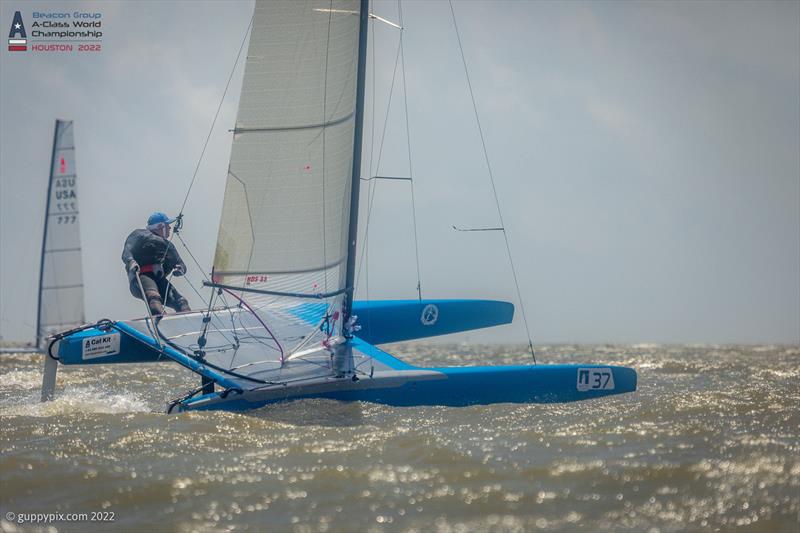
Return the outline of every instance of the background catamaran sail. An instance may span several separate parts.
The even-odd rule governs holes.
[[[45,338],[49,335],[84,323],[84,303],[77,180],[73,126],[73,120],[56,120],[49,180],[40,270],[39,296],[36,335],[36,347],[43,348]]]

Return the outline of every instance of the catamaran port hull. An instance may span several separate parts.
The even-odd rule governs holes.
[[[508,324],[514,320],[514,305],[503,301],[456,299],[451,300],[427,299],[414,300],[355,301],[352,312],[358,316],[362,329],[357,333],[358,339],[366,350],[372,351],[371,345],[420,339]],[[91,328],[66,335],[52,351],[57,354],[62,364],[106,364],[169,361],[159,350],[144,319],[115,322],[115,327],[105,331]],[[184,318],[202,317],[202,312],[181,314]],[[302,317],[307,306],[298,306],[297,315]],[[164,320],[173,321],[177,319],[176,315],[170,315]],[[195,330],[194,337],[199,336],[200,332]],[[396,364],[405,364],[396,359]],[[187,330],[185,337],[191,336]]]

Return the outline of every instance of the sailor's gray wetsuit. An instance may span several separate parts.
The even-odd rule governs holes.
[[[125,242],[122,254],[122,260],[125,265],[129,280],[129,289],[133,296],[147,301],[153,314],[163,314],[163,303],[177,311],[185,311],[189,310],[188,302],[175,288],[170,282],[167,294],[168,284],[167,277],[175,267],[180,265],[185,273],[186,267],[173,244],[166,239],[146,229],[137,229],[130,233]],[[140,279],[146,295],[141,294],[136,275],[129,267],[133,259],[140,265]]]

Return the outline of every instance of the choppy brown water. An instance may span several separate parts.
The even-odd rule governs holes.
[[[639,372],[639,391],[631,395],[588,402],[552,405],[502,405],[461,408],[398,408],[317,400],[272,406],[248,415],[219,413],[162,415],[166,400],[195,384],[182,369],[166,364],[60,369],[56,402],[38,404],[41,356],[0,356],[0,405],[2,456],[0,499],[2,531],[54,528],[60,531],[215,531],[236,529],[266,531],[596,531],[600,530],[667,531],[800,531],[800,346],[718,347],[628,345],[624,346],[541,346],[540,358],[548,362],[599,362],[634,366]],[[397,345],[392,351],[419,365],[522,363],[524,348],[453,345]],[[90,513],[99,511],[114,512],[114,523],[55,522],[47,526],[18,525],[20,515],[28,513]]]

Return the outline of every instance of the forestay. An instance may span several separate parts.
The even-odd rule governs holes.
[[[225,287],[214,303],[230,309],[211,311],[207,328],[196,318],[162,321],[158,329],[186,352],[202,349],[201,333],[208,342],[203,355],[230,371],[264,378],[269,369],[287,372],[314,353],[326,360],[324,366],[315,361],[313,374],[330,373],[328,348],[341,341],[342,303],[346,290],[347,240],[354,143],[360,2],[356,1],[260,1],[256,3],[214,261],[213,282]]]
[[[37,320],[37,345],[41,347],[44,338],[53,333],[84,323],[84,311],[78,195],[73,128],[73,121],[57,120],[54,137],[41,263],[40,279],[39,308]]]

